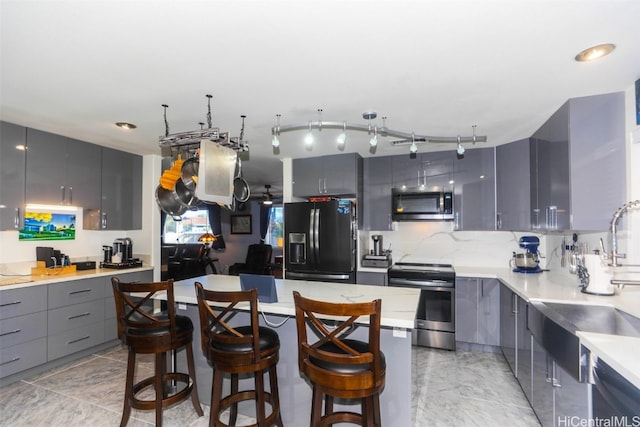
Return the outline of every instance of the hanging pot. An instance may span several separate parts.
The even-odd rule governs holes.
[[[248,184],[246,180],[242,176],[242,167],[240,158],[238,156],[237,161],[237,165],[238,173],[234,179],[233,188],[233,196],[235,201],[239,202],[244,203],[248,201],[250,197],[250,189]]]
[[[180,201],[190,209],[195,210],[200,203],[200,201],[195,195],[195,191],[188,188],[180,177],[175,184],[175,191]]]
[[[156,189],[155,195],[157,203],[164,212],[173,217],[174,221],[180,221],[183,214],[188,210],[188,206],[182,202],[175,191],[171,191],[164,188],[159,184]]]
[[[192,157],[184,162],[181,169],[181,179],[183,183],[189,190],[194,191],[197,183],[198,172],[199,168],[199,159],[196,157]]]

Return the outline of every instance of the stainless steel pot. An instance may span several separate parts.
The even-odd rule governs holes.
[[[181,216],[188,210],[189,206],[183,203],[176,192],[168,190],[159,185],[158,185],[156,189],[155,195],[157,203],[164,212],[172,216],[175,221],[181,220]]]
[[[176,182],[174,190],[178,197],[180,201],[184,204],[190,209],[195,210],[200,203],[200,201],[195,195],[195,185],[193,190],[189,189],[187,185],[183,181],[180,177]]]
[[[184,185],[188,190],[195,191],[198,173],[199,167],[199,159],[196,157],[192,157],[184,162],[181,169],[181,179]]]

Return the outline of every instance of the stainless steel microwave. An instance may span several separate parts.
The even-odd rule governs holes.
[[[433,189],[407,188],[394,188],[392,191],[392,221],[440,220],[454,220],[453,199],[453,193],[450,191],[433,191]]]

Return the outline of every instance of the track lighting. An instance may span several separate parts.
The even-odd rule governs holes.
[[[415,142],[415,136],[416,135],[412,134],[412,143],[410,147],[410,153],[413,154],[417,153],[418,148]]]
[[[273,135],[272,144],[273,147],[276,148],[280,146],[280,142],[277,135]]]
[[[362,114],[363,119],[367,120],[369,124],[360,124],[348,123],[345,121],[323,121],[321,117],[322,109],[318,109],[319,116],[318,121],[313,122],[309,121],[303,124],[294,124],[281,126],[279,120],[280,115],[277,115],[278,119],[277,125],[272,128],[272,135],[279,137],[280,132],[285,132],[307,130],[307,134],[304,139],[307,149],[311,149],[313,144],[313,137],[311,134],[312,129],[317,128],[320,132],[323,128],[337,129],[342,131],[336,140],[339,149],[343,148],[346,141],[346,130],[353,131],[366,132],[373,135],[368,141],[371,148],[377,147],[378,136],[402,138],[399,140],[389,142],[393,145],[399,145],[410,144],[412,152],[417,151],[417,143],[454,143],[458,144],[465,143],[487,142],[487,136],[475,136],[475,125],[473,126],[474,130],[473,136],[462,136],[454,137],[421,135],[417,135],[412,132],[407,132],[391,129],[387,127],[385,121],[386,117],[382,117],[383,122],[382,126],[377,126],[372,123],[372,119],[377,118],[377,113],[369,111]],[[273,140],[272,144],[276,144]]]
[[[280,127],[280,119],[281,115],[277,113],[276,117],[277,119],[277,123],[276,125],[272,131],[273,137],[272,142],[272,146],[277,149],[280,145],[279,137]]]
[[[457,148],[457,154],[459,155],[463,155],[465,153],[465,149],[463,145],[462,147],[462,144],[458,143]]]
[[[339,149],[343,149],[346,143],[347,138],[346,133],[346,120],[343,125],[343,130],[337,138],[337,142],[338,146]]]

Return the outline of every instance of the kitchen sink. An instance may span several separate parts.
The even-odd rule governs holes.
[[[640,337],[640,319],[609,306],[544,302],[530,301],[527,317],[527,326],[534,338],[556,361],[563,368],[576,379],[580,381],[584,374],[583,370],[586,361],[581,359],[581,352],[579,339],[576,334],[577,331],[600,333],[625,336]]]

